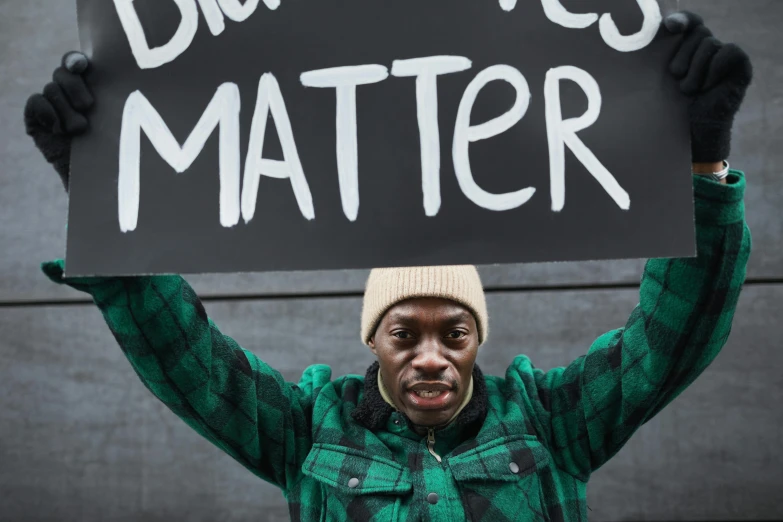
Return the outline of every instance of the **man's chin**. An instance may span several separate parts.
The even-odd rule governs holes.
[[[444,426],[450,419],[452,415],[451,408],[447,410],[415,410],[406,412],[408,417],[414,425],[424,428],[438,428]]]

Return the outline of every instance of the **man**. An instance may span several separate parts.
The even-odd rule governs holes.
[[[51,280],[90,293],[138,376],[151,391],[190,426],[258,476],[280,487],[288,500],[292,520],[487,520],[586,520],[586,486],[591,474],[619,451],[633,433],[681,393],[715,358],[728,337],[750,250],[750,235],[743,215],[744,174],[727,168],[731,127],[752,76],[750,60],[739,48],[716,41],[697,15],[680,13],[665,19],[666,30],[681,34],[681,41],[669,68],[690,100],[698,258],[650,260],[641,281],[640,301],[625,327],[604,334],[571,365],[546,372],[536,369],[525,355],[517,356],[503,377],[484,376],[475,362],[479,347],[488,337],[488,317],[482,285],[473,266],[373,270],[367,282],[361,321],[361,338],[378,358],[363,378],[354,374],[333,380],[328,365],[307,367],[299,384],[285,382],[281,375],[212,324],[193,289],[179,276],[86,278],[64,279],[62,259],[42,265]],[[70,137],[86,130],[93,99],[81,74],[89,64],[81,54],[68,53],[44,92],[29,99],[25,116],[28,132],[61,176],[67,191]]]

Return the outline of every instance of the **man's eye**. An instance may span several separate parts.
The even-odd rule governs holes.
[[[448,338],[453,339],[459,339],[465,336],[466,335],[464,332],[460,331],[453,331],[448,334]]]
[[[409,339],[412,337],[409,332],[403,331],[397,331],[399,332],[394,332],[392,335],[400,339]]]

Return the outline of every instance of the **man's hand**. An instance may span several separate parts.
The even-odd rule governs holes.
[[[48,162],[52,164],[59,175],[67,193],[69,185],[71,138],[86,131],[89,123],[85,114],[94,106],[94,99],[82,75],[90,65],[86,56],[78,52],[69,52],[63,57],[61,66],[53,72],[53,81],[45,86],[41,94],[34,94],[28,99],[24,112],[24,119],[27,134],[32,137],[36,145]]]
[[[680,88],[691,100],[689,109],[691,126],[692,160],[694,164],[720,163],[729,157],[732,125],[752,78],[752,64],[747,54],[735,44],[725,44],[714,38],[699,16],[689,12],[680,12],[668,16],[664,21],[665,27],[671,32],[683,35],[681,42],[670,63],[670,71],[680,82]]]

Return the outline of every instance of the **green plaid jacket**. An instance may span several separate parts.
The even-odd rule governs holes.
[[[428,451],[426,438],[415,433],[402,415],[379,400],[372,373],[332,378],[330,367],[317,364],[306,369],[299,383],[286,382],[281,374],[222,333],[210,319],[195,292],[180,276],[158,276],[64,279],[62,259],[42,264],[49,279],[91,294],[133,369],[150,391],[191,427],[260,478],[278,486],[288,500],[293,521],[355,520],[402,521],[534,521],[587,520],[586,487],[591,474],[620,450],[634,432],[680,394],[712,362],[728,338],[752,243],[744,217],[745,176],[733,170],[726,186],[701,178],[694,178],[698,257],[647,261],[637,304],[625,326],[600,336],[584,355],[565,367],[542,372],[523,354],[514,359],[503,377],[483,376],[476,367],[473,374],[480,377],[473,400],[452,425],[436,433],[433,454]]]

